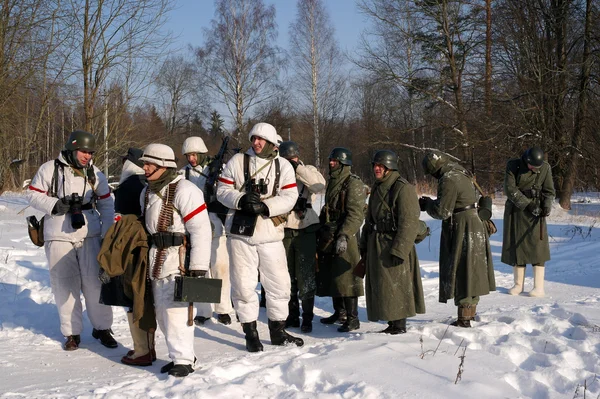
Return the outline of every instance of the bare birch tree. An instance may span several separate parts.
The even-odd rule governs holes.
[[[291,59],[296,73],[294,90],[298,93],[309,110],[312,117],[311,123],[314,137],[315,166],[320,169],[321,159],[320,152],[322,128],[320,119],[325,117],[324,113],[328,108],[328,102],[341,100],[335,96],[339,87],[340,68],[343,63],[343,58],[335,39],[333,26],[323,0],[298,0],[296,19],[290,25],[289,30]]]
[[[275,43],[277,35],[274,5],[266,6],[262,0],[215,0],[215,13],[210,29],[205,30],[206,40],[205,46],[197,49],[198,61],[209,79],[209,84],[229,111],[235,123],[235,135],[238,139],[245,130],[245,118],[248,110],[270,98],[272,94],[271,83],[277,78],[280,65],[279,50]]]

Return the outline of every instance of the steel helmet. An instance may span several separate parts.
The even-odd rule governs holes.
[[[250,131],[248,135],[249,141],[252,141],[252,137],[255,136],[259,137],[271,143],[276,146],[280,145],[278,137],[281,137],[277,133],[275,127],[270,124],[261,122],[254,125]]]
[[[398,158],[395,152],[388,150],[378,150],[374,155],[372,162],[372,164],[380,164],[384,166],[390,170],[398,170]]]
[[[184,142],[182,148],[182,154],[196,153],[203,154],[209,152],[204,142],[200,137],[193,136],[187,138]]]
[[[435,151],[428,151],[422,161],[422,166],[425,173],[432,175],[439,171],[443,165],[445,165],[448,161],[447,156],[439,152]]]
[[[296,143],[292,141],[283,141],[279,146],[279,152],[280,156],[289,160],[295,157],[299,157],[300,155],[299,149],[297,143]]]
[[[331,152],[328,159],[334,159],[339,161],[341,165],[346,165],[351,166],[352,164],[352,155],[351,151],[343,147],[335,147]]]
[[[523,155],[523,159],[527,164],[537,168],[543,165],[544,159],[544,153],[542,149],[538,146],[534,146],[527,150]]]
[[[72,151],[79,150],[83,150],[91,152],[96,152],[96,141],[95,136],[88,132],[79,130],[76,130],[71,133],[65,145],[65,150]]]
[[[176,160],[174,152],[171,147],[163,144],[148,144],[144,149],[143,154],[139,161],[151,163],[156,165],[168,168],[177,168]]]

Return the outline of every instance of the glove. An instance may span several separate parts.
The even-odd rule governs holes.
[[[420,210],[422,211],[426,211],[427,205],[430,200],[431,202],[431,198],[429,197],[424,196],[419,198],[419,202]]]
[[[264,203],[260,202],[256,203],[252,203],[246,204],[242,207],[242,211],[252,214],[261,214],[267,216],[269,216],[269,211],[267,207]]]
[[[552,208],[546,207],[542,207],[541,210],[541,216],[544,217],[548,217],[550,215],[551,209]]]
[[[70,208],[69,201],[70,200],[66,197],[63,198],[58,200],[54,206],[51,213],[52,215],[61,216],[66,214],[69,210]]]
[[[206,277],[207,271],[205,270],[190,270],[188,271],[189,277],[198,278],[202,278]]]
[[[336,254],[340,255],[346,252],[348,244],[348,237],[345,235],[340,235],[337,240],[336,243]]]
[[[398,257],[399,256],[392,255],[392,266],[399,266],[403,264],[404,262],[404,260],[403,259]]]
[[[289,160],[289,161],[292,166],[294,170],[295,172],[299,164],[298,162],[293,160]]]
[[[98,277],[102,284],[108,284],[110,281],[110,277],[105,270],[101,269],[100,270],[98,276]]]
[[[527,205],[526,210],[530,212],[533,216],[538,217],[541,215],[542,211],[540,207],[533,201],[532,201]]]
[[[239,208],[242,209],[250,204],[255,204],[260,203],[260,194],[256,192],[249,192],[251,193],[244,194],[240,199],[238,203]]]

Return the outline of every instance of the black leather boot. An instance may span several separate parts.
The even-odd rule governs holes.
[[[293,295],[292,294],[288,303],[288,311],[289,313],[285,323],[285,328],[294,327],[300,327],[300,323],[299,316],[300,316],[299,301],[297,294]]]
[[[260,341],[257,329],[257,325],[256,321],[246,323],[242,323],[242,327],[245,334],[246,344],[246,349],[250,352],[254,352],[263,351],[263,346]]]
[[[476,305],[459,305],[457,310],[458,318],[455,322],[451,323],[451,325],[464,328],[471,328],[471,322],[474,318],[476,313]]]
[[[308,333],[312,332],[312,322],[314,315],[314,297],[312,297],[302,301],[302,317],[301,332]]]
[[[342,326],[338,328],[338,332],[348,332],[356,330],[360,328],[360,323],[358,317],[358,297],[343,297],[344,305],[346,312],[347,320]]]
[[[388,327],[380,332],[383,333],[393,335],[401,334],[406,333],[406,318],[403,319],[401,319],[388,322]]]
[[[270,333],[271,343],[274,345],[280,346],[288,344],[293,344],[297,346],[303,346],[304,343],[302,339],[293,336],[289,334],[285,331],[285,321],[275,321],[269,320],[268,322]]]
[[[320,322],[324,324],[331,324],[338,323],[342,324],[346,322],[347,316],[346,310],[344,306],[344,301],[342,297],[334,297],[332,299],[334,312],[331,316],[324,318],[320,318]]]

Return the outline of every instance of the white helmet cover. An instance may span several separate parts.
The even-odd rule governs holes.
[[[162,144],[155,144],[150,144],[145,147],[142,157],[140,157],[140,161],[145,162],[151,163],[160,166],[170,168],[177,168],[174,151],[169,146]]]
[[[248,138],[251,141],[252,136],[256,136],[261,138],[277,146],[279,145],[278,140],[278,135],[275,128],[270,124],[261,122],[256,124],[252,128],[249,133]]]
[[[197,153],[203,154],[209,152],[204,142],[200,137],[193,136],[187,138],[184,142],[182,148],[182,154]]]

